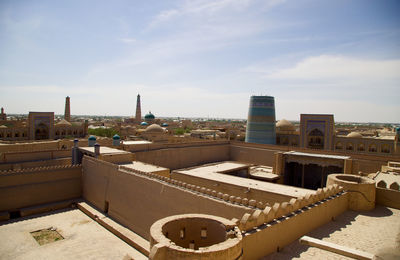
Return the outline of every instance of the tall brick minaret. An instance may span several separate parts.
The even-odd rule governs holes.
[[[141,122],[141,107],[140,96],[138,93],[137,97],[136,112],[135,121],[139,123]]]
[[[70,122],[70,98],[68,95],[66,98],[65,106],[65,110],[64,119],[69,122]]]

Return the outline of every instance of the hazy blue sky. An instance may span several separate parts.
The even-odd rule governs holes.
[[[298,120],[301,113],[333,113],[336,121],[353,121],[400,122],[400,1],[334,0],[215,0],[169,1],[163,0],[69,1],[39,0],[34,1],[0,0],[0,105],[9,113],[26,113],[30,111],[52,111],[63,114],[65,97],[71,96],[71,114],[134,115],[137,92],[142,95],[142,112],[150,110],[157,116],[173,116],[246,118],[250,95],[268,94],[275,97],[277,119]]]

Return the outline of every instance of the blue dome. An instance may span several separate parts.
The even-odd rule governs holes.
[[[96,138],[96,137],[92,135],[87,139],[90,140],[94,140],[95,142]]]
[[[142,122],[140,125],[145,126],[149,124],[146,122]]]
[[[155,119],[155,117],[150,111],[149,113],[145,115],[145,119]]]
[[[162,126],[165,127],[169,125],[167,123],[163,123]]]
[[[116,134],[113,136],[113,140],[119,140],[120,138],[120,136]]]

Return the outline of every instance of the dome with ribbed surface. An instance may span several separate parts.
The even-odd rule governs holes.
[[[281,120],[276,123],[276,127],[278,130],[295,131],[295,127],[292,123],[285,119],[283,119]]]
[[[149,126],[148,126],[145,131],[147,132],[145,133],[164,133],[164,129],[160,126],[157,124],[153,124]]]
[[[360,133],[356,132],[352,132],[348,134],[347,137],[352,138],[362,138],[363,137]]]

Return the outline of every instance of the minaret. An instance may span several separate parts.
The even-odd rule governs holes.
[[[138,123],[142,122],[141,121],[141,109],[140,96],[138,93],[137,98],[136,112],[135,121]]]
[[[2,106],[0,116],[0,120],[5,120],[3,121],[7,120],[6,114],[4,113],[4,109]]]
[[[70,98],[68,95],[66,98],[65,106],[65,110],[64,119],[69,122],[70,122]]]

